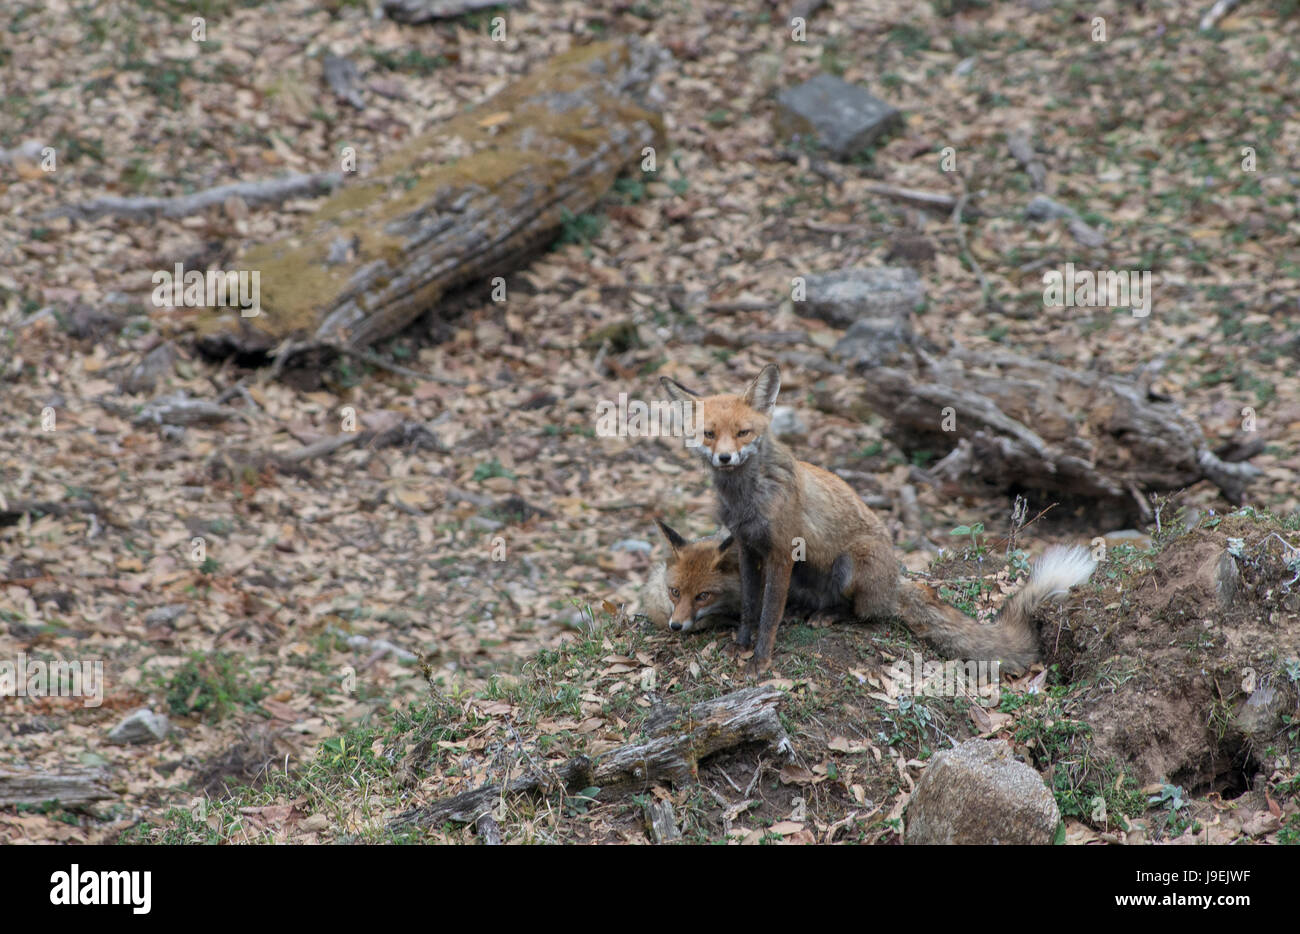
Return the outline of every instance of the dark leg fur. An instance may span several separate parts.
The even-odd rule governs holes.
[[[764,568],[764,580],[762,606],[758,635],[752,667],[755,672],[766,671],[770,665],[777,631],[784,612],[789,590],[793,561],[781,553],[771,557]]]
[[[741,591],[741,622],[736,637],[736,642],[743,650],[752,647],[755,626],[759,621],[763,590],[762,554],[742,545],[740,557]]]

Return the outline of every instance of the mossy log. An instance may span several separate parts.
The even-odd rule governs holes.
[[[265,353],[286,340],[311,345],[361,348],[397,332],[436,304],[447,291],[514,269],[522,259],[548,245],[565,218],[587,212],[612,185],[617,176],[662,139],[662,120],[652,105],[654,77],[668,57],[662,49],[635,39],[582,46],[560,55],[473,109],[407,143],[371,171],[359,160],[361,178],[349,182],[308,219],[302,231],[282,241],[254,246],[238,261],[241,269],[260,271],[260,314],[241,318],[237,308],[198,323],[200,343],[211,353]]]
[[[775,710],[783,692],[767,685],[738,690],[688,708],[666,707],[647,721],[643,740],[615,748],[597,758],[578,756],[558,767],[553,774],[529,773],[503,785],[491,784],[405,812],[392,822],[395,827],[414,825],[436,827],[448,821],[471,824],[494,807],[505,796],[556,789],[592,787],[606,788],[633,786],[643,788],[660,781],[683,783],[695,780],[699,762],[720,751],[751,743],[760,743],[785,756],[790,752],[790,741]]]
[[[1241,502],[1248,483],[1261,472],[1247,462],[1232,462],[1211,450],[1202,429],[1174,400],[1160,395],[1141,378],[1076,371],[1053,363],[1007,352],[983,353],[954,344],[944,353],[926,346],[913,331],[908,321],[865,319],[856,323],[838,348],[864,377],[862,395],[865,406],[890,420],[889,437],[907,451],[928,451],[941,457],[929,472],[936,480],[958,483],[975,479],[997,487],[1044,491],[1070,501],[1090,501],[1129,515],[1151,516],[1147,494],[1177,490],[1206,479],[1215,484],[1230,502]]]

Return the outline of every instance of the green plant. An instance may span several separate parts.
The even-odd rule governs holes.
[[[175,716],[196,715],[215,720],[221,719],[236,709],[256,704],[267,692],[264,679],[252,677],[243,671],[241,658],[231,653],[205,653],[196,651],[163,684],[168,708]]]

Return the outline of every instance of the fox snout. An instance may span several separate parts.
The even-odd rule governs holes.
[[[716,449],[710,452],[705,449],[707,455],[713,467],[724,469],[733,469],[743,465],[746,461],[757,449],[757,441],[736,447],[731,450],[722,450]]]

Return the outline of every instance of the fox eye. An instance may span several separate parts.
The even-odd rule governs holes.
[[[696,602],[701,604],[706,603],[711,599],[711,593],[706,591],[707,592],[702,592],[696,595]]]
[[[737,432],[737,437],[744,437],[753,433],[750,429],[742,429]]]
[[[673,601],[677,601],[680,597],[680,593],[679,589],[675,588],[670,588],[669,591],[670,596]]]
[[[707,440],[713,440],[715,437],[715,433],[710,430],[705,430],[703,433],[703,437]]]

